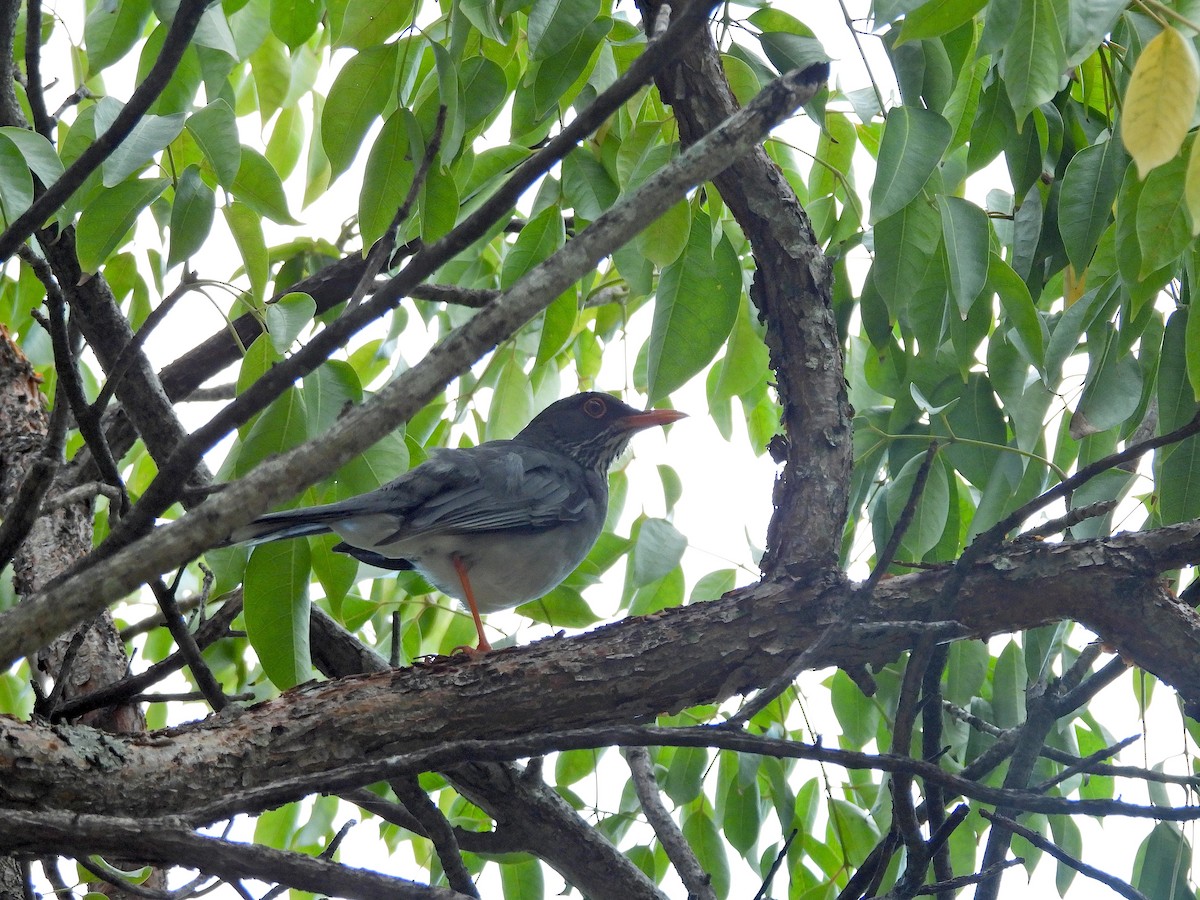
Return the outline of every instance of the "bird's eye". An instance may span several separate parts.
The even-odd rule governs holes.
[[[583,411],[590,417],[597,419],[603,418],[606,413],[607,407],[604,401],[598,398],[589,398],[583,405]]]

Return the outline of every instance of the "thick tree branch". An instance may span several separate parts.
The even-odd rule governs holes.
[[[920,638],[918,622],[935,607],[946,572],[929,571],[882,581],[865,607],[851,586],[838,582],[823,587],[777,582],[735,591],[720,600],[663,611],[652,618],[626,620],[575,638],[549,640],[471,660],[449,659],[413,668],[300,687],[232,718],[217,717],[143,741],[103,735],[83,729],[59,733],[37,726],[0,720],[0,752],[44,761],[33,780],[0,784],[0,800],[16,807],[36,802],[68,809],[81,796],[93,798],[97,810],[133,815],[141,803],[154,803],[153,814],[184,804],[216,817],[293,798],[301,791],[338,784],[330,769],[348,758],[361,760],[367,771],[346,778],[378,779],[389,773],[379,762],[405,754],[416,771],[488,757],[488,740],[544,733],[548,721],[558,729],[651,721],[662,711],[722,700],[769,682],[784,663],[836,621],[901,621],[894,634],[878,631],[869,646],[852,638],[833,640],[811,661],[813,667],[887,662]],[[1189,697],[1200,698],[1200,616],[1161,590],[1155,574],[1200,551],[1200,522],[1101,540],[1022,546],[984,560],[963,584],[954,614],[971,636],[982,637],[1068,618],[1085,623]],[[969,780],[949,776],[931,762],[908,760],[881,768],[937,779],[947,790],[993,803],[1011,800],[1012,794],[989,794]],[[1019,808],[1062,811],[1055,797],[1025,802]],[[245,791],[239,772],[258,771],[263,790]],[[522,746],[506,759],[540,752],[536,736]],[[330,707],[339,710],[337,729],[320,729]],[[153,777],[157,791],[138,789],[129,778]],[[125,776],[119,779],[92,759],[109,759]],[[503,695],[506,715],[498,721],[494,703]],[[65,783],[42,783],[35,778],[65,779]],[[1100,806],[1106,812],[1127,811],[1126,807]]]
[[[820,571],[837,563],[847,513],[852,458],[850,409],[844,379],[841,348],[831,304],[832,271],[790,184],[762,146],[756,146],[712,180],[751,244],[756,261],[751,297],[764,321],[786,437],[784,465],[773,496],[776,510],[769,527],[762,569],[769,578],[785,565],[791,573]],[[673,109],[684,146],[697,141],[737,107],[712,36],[705,32],[685,56],[663,70],[656,80],[661,96]],[[663,5],[662,0],[639,0],[645,20],[654,21]]]

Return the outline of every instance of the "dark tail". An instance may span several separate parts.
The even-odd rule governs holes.
[[[328,514],[320,507],[281,511],[263,516],[235,530],[220,546],[228,546],[241,543],[255,544],[282,539],[330,533],[331,529],[324,523],[328,520],[338,518],[338,514]]]

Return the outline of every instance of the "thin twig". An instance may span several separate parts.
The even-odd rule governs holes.
[[[767,900],[773,880],[785,859],[792,843],[799,833],[798,829],[793,828],[784,841],[762,881],[761,887],[752,900]]]
[[[980,808],[980,815],[992,822],[1000,824],[1023,837],[1027,841],[1078,872],[1103,884],[1129,900],[1149,900],[1148,897],[1124,881],[1101,871],[1072,856],[1036,832],[1009,818]]]
[[[26,8],[25,63],[26,85],[26,95],[32,115],[34,129],[49,141],[54,142],[54,124],[47,113],[41,72],[41,0],[27,0]]]
[[[711,877],[704,869],[679,828],[662,802],[648,751],[645,747],[626,747],[621,750],[628,764],[638,798],[645,816],[688,892],[690,898],[698,900],[717,900]]]
[[[925,486],[930,470],[936,458],[939,445],[937,441],[932,441],[927,449],[925,457],[914,478],[910,494],[886,544],[869,576],[860,588],[869,597],[880,579],[885,575],[911,523]]]
[[[188,629],[175,599],[175,594],[179,581],[179,577],[170,588],[159,578],[152,579],[150,586],[163,613],[165,623],[188,666],[197,685],[214,711],[220,711],[230,704],[203,657],[195,638]]]
[[[62,659],[50,694],[46,699],[44,706],[39,712],[47,718],[52,718],[56,713],[65,689],[76,657],[86,637],[87,625],[75,631],[63,653]]]
[[[149,687],[188,665],[188,661],[180,650],[142,672],[65,702],[53,713],[52,720],[74,718],[94,709],[110,706],[143,692]],[[220,609],[197,632],[194,638],[198,647],[205,647],[227,635],[229,625],[242,609],[240,593],[230,597]]]
[[[388,782],[407,811],[419,821],[432,844],[451,888],[461,893],[476,898],[480,896],[463,859],[453,828],[437,806],[420,786],[415,776],[401,776]]]
[[[1119,500],[1105,500],[1070,510],[1064,515],[1021,533],[1020,537],[1024,539],[1046,537],[1062,532],[1067,532],[1071,527],[1088,519],[1106,515],[1110,512],[1119,504]]]
[[[148,315],[138,330],[121,350],[115,362],[107,373],[107,378],[91,408],[97,417],[105,410],[121,380],[131,366],[139,357],[138,351],[142,348],[154,330],[164,319],[177,302],[197,286],[194,274],[185,269],[180,282]]]
[[[424,186],[432,163],[440,148],[447,112],[446,105],[440,105],[433,132],[409,188],[406,198],[397,210],[387,230],[370,250],[366,266],[346,306],[346,312],[358,306],[372,286],[375,278],[391,255],[394,248],[399,227],[408,217]]]
[[[1056,785],[1077,774],[1091,773],[1096,764],[1115,755],[1125,748],[1140,740],[1141,735],[1133,735],[1110,747],[1105,747],[1083,758],[1076,763],[1065,768],[1055,776],[1031,787],[1033,790],[1044,793]]]

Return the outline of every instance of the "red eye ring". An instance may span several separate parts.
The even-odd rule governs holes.
[[[586,415],[595,419],[600,419],[604,417],[607,411],[607,405],[603,400],[594,397],[586,400],[582,407]]]

